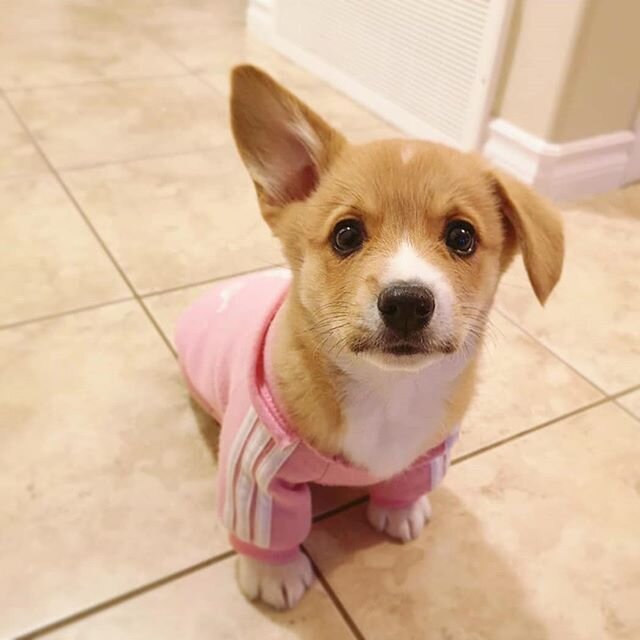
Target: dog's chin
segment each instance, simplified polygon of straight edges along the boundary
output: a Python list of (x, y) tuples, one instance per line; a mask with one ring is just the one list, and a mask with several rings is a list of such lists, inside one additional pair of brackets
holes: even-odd
[(418, 371), (434, 364), (446, 357), (446, 354), (441, 352), (430, 352), (430, 353), (418, 351), (414, 352), (408, 351), (404, 353), (396, 351), (378, 350), (357, 352), (356, 356), (381, 369), (393, 371), (407, 371), (411, 372)]

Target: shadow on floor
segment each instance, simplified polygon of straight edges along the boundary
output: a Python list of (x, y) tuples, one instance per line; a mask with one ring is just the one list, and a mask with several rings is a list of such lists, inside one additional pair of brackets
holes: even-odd
[(415, 542), (404, 545), (390, 541), (371, 529), (366, 521), (364, 504), (317, 524), (306, 547), (349, 614), (368, 640), (388, 639), (479, 640), (543, 640), (550, 637), (547, 628), (531, 609), (530, 596), (525, 590), (516, 567), (537, 562), (537, 558), (520, 558), (516, 565), (488, 539), (481, 523), (456, 494), (441, 488), (434, 496), (434, 519)]

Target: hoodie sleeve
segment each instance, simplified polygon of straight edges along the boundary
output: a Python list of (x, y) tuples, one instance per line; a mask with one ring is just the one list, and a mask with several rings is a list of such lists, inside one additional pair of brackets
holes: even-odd
[(277, 563), (287, 562), (296, 555), (299, 546), (308, 536), (311, 526), (311, 497), (307, 481), (312, 480), (315, 474), (298, 450), (299, 442), (284, 445), (275, 441), (267, 429), (256, 417), (255, 412), (250, 411), (234, 438), (221, 444), (218, 478), (218, 508), (222, 521), (229, 531), (231, 544), (237, 551), (266, 562)]
[(416, 461), (412, 466), (405, 471), (389, 479), (374, 485), (370, 489), (370, 499), (377, 505), (393, 509), (407, 507), (423, 495), (435, 489), (442, 480), (450, 463), (451, 448), (457, 437), (456, 433), (441, 445)]

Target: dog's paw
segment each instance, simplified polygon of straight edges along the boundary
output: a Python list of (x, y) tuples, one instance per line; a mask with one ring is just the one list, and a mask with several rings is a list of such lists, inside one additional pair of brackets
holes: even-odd
[(299, 550), (297, 556), (291, 562), (284, 564), (268, 564), (240, 554), (237, 560), (237, 581), (241, 591), (249, 600), (259, 600), (277, 609), (286, 609), (294, 607), (300, 600), (313, 581), (313, 572), (309, 559)]
[(407, 507), (394, 509), (377, 505), (371, 500), (368, 505), (367, 516), (369, 523), (378, 531), (386, 533), (390, 536), (403, 542), (409, 542), (417, 537), (431, 517), (431, 506), (427, 496), (423, 496)]

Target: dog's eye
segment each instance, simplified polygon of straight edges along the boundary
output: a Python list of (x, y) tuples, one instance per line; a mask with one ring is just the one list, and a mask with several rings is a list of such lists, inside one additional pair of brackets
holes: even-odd
[(475, 250), (477, 245), (475, 231), (474, 227), (468, 222), (461, 220), (453, 220), (447, 226), (445, 232), (445, 240), (447, 247), (456, 254), (462, 256), (470, 256)]
[(361, 222), (356, 219), (341, 220), (334, 228), (332, 235), (332, 242), (334, 250), (341, 255), (347, 255), (356, 251), (363, 245), (365, 238), (364, 228)]

